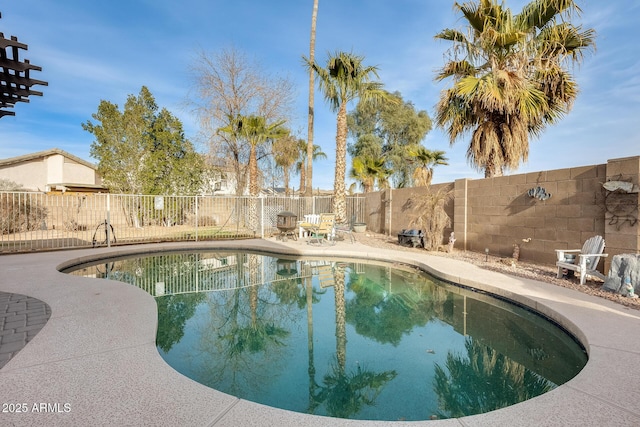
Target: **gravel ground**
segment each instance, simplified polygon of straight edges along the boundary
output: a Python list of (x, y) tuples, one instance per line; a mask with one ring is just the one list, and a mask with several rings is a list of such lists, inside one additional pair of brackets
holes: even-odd
[[(430, 255), (447, 257), (462, 260), (476, 265), (482, 268), (503, 273), (509, 275), (532, 279), (572, 289), (612, 301), (633, 309), (640, 309), (640, 298), (630, 298), (611, 292), (601, 290), (603, 282), (596, 278), (588, 278), (585, 285), (580, 285), (578, 278), (560, 279), (556, 277), (557, 271), (555, 265), (543, 265), (520, 261), (513, 265), (510, 258), (500, 258), (489, 255), (488, 261), (485, 261), (485, 254), (467, 251), (455, 250), (451, 253), (443, 252), (429, 252)], [(368, 232), (361, 234), (355, 234), (357, 240), (361, 243), (372, 247), (387, 248), (406, 251), (425, 251), (420, 248), (411, 248), (398, 245), (397, 238)]]

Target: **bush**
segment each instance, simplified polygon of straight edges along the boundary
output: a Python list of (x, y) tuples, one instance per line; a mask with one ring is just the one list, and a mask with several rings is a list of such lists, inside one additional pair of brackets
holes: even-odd
[(72, 219), (64, 222), (64, 226), (65, 230), (70, 231), (85, 231), (89, 228), (87, 226), (83, 224), (79, 224), (76, 220)]
[(444, 191), (442, 189), (436, 192), (430, 192), (410, 199), (416, 213), (410, 223), (410, 224), (424, 231), (424, 249), (432, 251), (438, 250), (444, 239), (444, 230), (451, 225), (451, 219), (445, 211), (444, 207), (448, 201), (450, 201), (453, 195), (452, 191)]
[(27, 197), (16, 197), (12, 194), (4, 193), (0, 195), (0, 234), (8, 234), (36, 230), (46, 221), (47, 215), (47, 209), (32, 201)]
[(198, 226), (205, 227), (215, 226), (217, 225), (217, 221), (214, 217), (210, 216), (199, 216), (198, 219)]
[(22, 191), (23, 189), (20, 184), (10, 180), (2, 178), (0, 178), (0, 191)]

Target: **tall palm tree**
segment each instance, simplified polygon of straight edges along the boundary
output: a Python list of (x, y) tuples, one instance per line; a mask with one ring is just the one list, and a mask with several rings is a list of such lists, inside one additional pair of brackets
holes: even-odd
[[(314, 144), (313, 140), (314, 128), (314, 70), (309, 68), (309, 91), (308, 114), (308, 138), (306, 147), (307, 155), (305, 182), (305, 197), (312, 197), (312, 166), (314, 151)], [(318, 0), (314, 0), (312, 16), (310, 40), (310, 44), (309, 63), (315, 63), (315, 48), (316, 26), (318, 7)]]
[(379, 189), (386, 188), (388, 187), (388, 179), (392, 172), (391, 170), (386, 167), (386, 163), (384, 158), (375, 158), (367, 156), (358, 156), (353, 158), (352, 163), (352, 168), (350, 172), (350, 177), (358, 181), (361, 185), (365, 193), (373, 191), (377, 182)]
[[(308, 154), (306, 141), (301, 139), (299, 142), (299, 157), (295, 167), (300, 175), (300, 185), (299, 189), (300, 193), (305, 193), (307, 163), (307, 158)], [(313, 145), (312, 157), (312, 161), (320, 159), (327, 159), (326, 153), (324, 153), (319, 145)]]
[(516, 15), (496, 0), (476, 0), (454, 5), (462, 14), (467, 26), (466, 32), (446, 28), (434, 37), (454, 43), (448, 61), (437, 75), (436, 80), (453, 79), (453, 86), (443, 91), (437, 106), (436, 123), (447, 131), (452, 144), (465, 134), (472, 134), (467, 157), (472, 164), (485, 172), (485, 177), (500, 176), (505, 168), (514, 169), (529, 156), (529, 137), (539, 136), (546, 126), (555, 123), (569, 111), (578, 93), (578, 86), (566, 67), (580, 62), (585, 51), (594, 46), (595, 30), (572, 25), (569, 20), (573, 12), (580, 12), (574, 0), (533, 0)]
[(409, 150), (409, 155), (413, 158), (413, 162), (417, 163), (417, 167), (414, 171), (413, 176), (414, 186), (429, 186), (431, 183), (433, 175), (433, 168), (438, 165), (448, 165), (447, 158), (444, 156), (445, 152), (437, 150), (433, 151), (427, 149), (421, 145)]
[(326, 68), (320, 67), (317, 63), (306, 60), (309, 68), (315, 72), (319, 87), (333, 112), (337, 112), (336, 151), (336, 161), (334, 186), (333, 210), (336, 215), (336, 222), (346, 222), (346, 194), (345, 177), (346, 173), (347, 123), (347, 103), (359, 98), (361, 102), (377, 102), (388, 99), (388, 93), (383, 90), (382, 83), (372, 80), (373, 76), (378, 78), (377, 67), (363, 65), (363, 57), (344, 52), (337, 52), (333, 55), (329, 55)]

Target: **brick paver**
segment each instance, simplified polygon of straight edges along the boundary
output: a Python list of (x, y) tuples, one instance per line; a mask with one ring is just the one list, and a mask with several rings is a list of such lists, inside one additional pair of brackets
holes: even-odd
[(0, 369), (27, 344), (42, 328), (46, 323), (50, 317), (51, 313), (50, 307), (45, 303), (35, 298), (19, 294), (0, 292)]

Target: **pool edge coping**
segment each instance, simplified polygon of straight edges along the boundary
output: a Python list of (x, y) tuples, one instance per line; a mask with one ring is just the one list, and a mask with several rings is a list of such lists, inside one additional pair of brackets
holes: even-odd
[[(571, 315), (558, 310), (554, 299), (542, 299), (535, 294), (542, 288), (553, 295), (557, 287), (539, 282), (515, 278), (484, 270), (480, 271), (469, 264), (463, 268), (450, 270), (452, 260), (421, 253), (381, 250), (362, 245), (356, 247), (349, 244), (327, 248), (304, 247), (297, 243), (284, 244), (267, 240), (244, 240), (240, 242), (214, 242), (142, 245), (94, 250), (90, 255), (86, 250), (52, 253), (45, 258), (54, 258), (55, 269), (76, 260), (85, 260), (130, 254), (195, 249), (249, 249), (263, 252), (292, 255), (375, 259), (379, 261), (412, 264), (440, 278), (501, 295), (548, 315), (579, 338), (590, 354), (589, 366), (593, 339), (579, 325)], [(263, 415), (267, 413), (272, 415), (275, 425), (294, 425), (303, 419), (306, 424), (327, 423), (327, 418), (268, 408), (252, 402), (234, 400), (232, 405), (223, 411), (207, 425), (224, 425), (232, 420), (240, 421), (238, 411), (244, 411), (245, 415), (260, 414), (260, 421), (267, 422)], [(450, 420), (428, 421), (432, 426), (436, 423), (473, 425), (477, 422), (483, 423), (491, 419), (495, 421), (513, 416), (514, 410), (517, 414), (527, 407), (549, 400), (540, 398), (553, 393), (555, 398), (564, 399), (563, 392), (569, 390), (592, 395), (581, 386), (572, 385), (575, 379), (549, 393), (514, 406), (483, 414)], [(533, 285), (536, 289), (528, 295), (509, 288), (509, 282), (519, 282), (520, 286)], [(639, 343), (635, 342), (633, 351), (625, 350), (622, 345), (616, 350), (629, 352), (640, 363)], [(616, 399), (605, 403), (613, 411), (628, 411), (618, 405)], [(565, 290), (560, 293), (563, 298), (568, 294), (573, 298), (586, 298), (575, 291)], [(31, 367), (25, 366), (16, 369), (0, 370), (0, 381), (7, 372), (14, 373)], [(636, 422), (640, 422), (640, 413), (629, 411), (625, 415)], [(623, 312), (622, 307), (611, 307), (607, 301), (602, 303), (608, 307), (608, 313)], [(42, 253), (21, 255), (6, 255), (10, 257), (43, 257)], [(349, 424), (356, 421), (331, 419), (332, 424)], [(636, 326), (640, 325), (640, 316), (631, 317)], [(488, 279), (498, 281), (498, 285), (485, 283)], [(142, 290), (150, 303), (154, 298)], [(599, 417), (594, 416), (589, 418), (595, 425)], [(354, 257), (353, 252), (356, 248), (363, 250)], [(0, 289), (4, 290), (4, 282), (0, 279)], [(388, 422), (384, 425), (395, 425), (399, 422)], [(586, 296), (587, 300), (593, 304), (592, 297)], [(602, 404), (602, 398), (592, 394)], [(464, 265), (458, 260), (453, 265)], [(318, 418), (314, 422), (309, 418)], [(29, 346), (22, 350), (29, 351)], [(167, 369), (174, 371), (167, 364)], [(583, 376), (583, 371), (576, 378)], [(0, 256), (0, 261), (6, 260)], [(15, 358), (20, 358), (21, 352)]]

